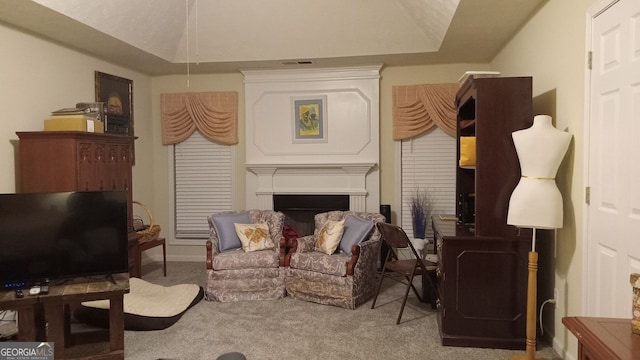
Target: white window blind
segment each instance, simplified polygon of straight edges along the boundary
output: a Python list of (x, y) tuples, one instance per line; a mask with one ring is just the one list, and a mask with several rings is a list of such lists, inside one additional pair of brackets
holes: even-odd
[(233, 188), (233, 151), (232, 146), (217, 144), (205, 138), (197, 131), (185, 141), (174, 145), (174, 157), (175, 235), (176, 239), (188, 239), (207, 238), (209, 233), (207, 216), (216, 212), (232, 210)]
[[(432, 205), (431, 215), (444, 214), (455, 214), (455, 204), (456, 198), (455, 194), (456, 164), (456, 140), (438, 128), (435, 129), (415, 138), (402, 141), (401, 150), (401, 191), (402, 197), (401, 226), (411, 238), (413, 231), (409, 199), (417, 188), (428, 191), (430, 201)], [(430, 222), (427, 222), (426, 239), (433, 239), (433, 234)]]

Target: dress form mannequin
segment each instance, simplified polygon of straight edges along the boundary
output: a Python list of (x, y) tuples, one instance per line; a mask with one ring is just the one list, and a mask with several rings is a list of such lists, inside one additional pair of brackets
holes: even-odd
[(553, 126), (551, 117), (547, 115), (536, 115), (533, 124), (530, 128), (513, 132), (512, 136), (521, 167), (521, 179), (511, 195), (507, 217), (507, 224), (533, 229), (532, 238), (532, 249), (528, 256), (528, 279), (526, 325), (526, 353), (513, 355), (510, 360), (537, 360), (542, 358), (535, 357), (536, 339), (536, 308), (538, 255), (535, 250), (536, 228), (548, 229), (561, 228), (563, 224), (563, 210), (562, 197), (556, 185), (555, 178), (557, 171), (570, 143), (572, 134), (558, 130)]
[(506, 223), (520, 227), (549, 229), (561, 228), (563, 224), (563, 210), (562, 197), (556, 185), (555, 178), (560, 164), (569, 146), (572, 135), (566, 132), (558, 130), (553, 126), (551, 117), (547, 115), (537, 115), (534, 119), (534, 123), (530, 128), (513, 132), (512, 136), (520, 163), (522, 176), (511, 196)]

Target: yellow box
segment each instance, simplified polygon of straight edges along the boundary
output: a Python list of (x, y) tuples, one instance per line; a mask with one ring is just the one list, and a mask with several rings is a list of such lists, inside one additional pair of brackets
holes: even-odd
[(476, 137), (470, 137), (460, 136), (460, 153), (459, 166), (462, 168), (474, 168), (476, 164)]
[(82, 115), (73, 115), (69, 116), (57, 116), (44, 120), (44, 131), (80, 131), (87, 132), (104, 133), (104, 123), (100, 121), (96, 121), (93, 119), (89, 119)]

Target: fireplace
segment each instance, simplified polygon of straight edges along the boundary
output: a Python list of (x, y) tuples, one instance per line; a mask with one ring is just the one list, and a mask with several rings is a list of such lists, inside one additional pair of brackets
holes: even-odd
[(315, 228), (314, 217), (316, 214), (335, 210), (347, 211), (350, 207), (349, 200), (349, 195), (341, 195), (295, 194), (273, 194), (273, 210), (281, 212), (285, 214), (285, 223), (290, 225), (294, 229), (302, 236), (313, 234)]
[[(274, 209), (273, 194), (290, 195), (343, 195), (349, 198), (349, 211), (378, 212), (380, 203), (380, 173), (378, 165), (380, 160), (379, 90), (381, 64), (369, 66), (279, 70), (242, 70), (245, 81), (245, 165), (247, 170), (244, 185), (246, 209)], [(323, 110), (325, 126), (322, 139), (301, 139), (296, 136), (295, 102), (302, 99), (323, 99)]]
[(345, 195), (348, 199), (348, 210), (377, 212), (379, 208), (378, 179), (377, 172), (372, 171), (376, 163), (317, 164), (247, 164), (247, 169), (256, 176), (247, 176), (246, 193), (246, 208), (273, 209), (275, 194), (286, 195), (295, 195), (302, 194), (326, 196), (331, 195)]

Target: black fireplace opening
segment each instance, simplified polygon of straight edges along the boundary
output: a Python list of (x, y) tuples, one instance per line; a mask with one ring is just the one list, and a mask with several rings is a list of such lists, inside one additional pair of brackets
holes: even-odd
[(319, 213), (338, 210), (343, 211), (348, 211), (350, 207), (349, 200), (349, 195), (316, 195), (277, 194), (273, 196), (273, 210), (282, 212), (285, 216), (285, 224), (288, 224), (302, 236), (313, 234), (315, 226), (314, 220), (314, 216)]

